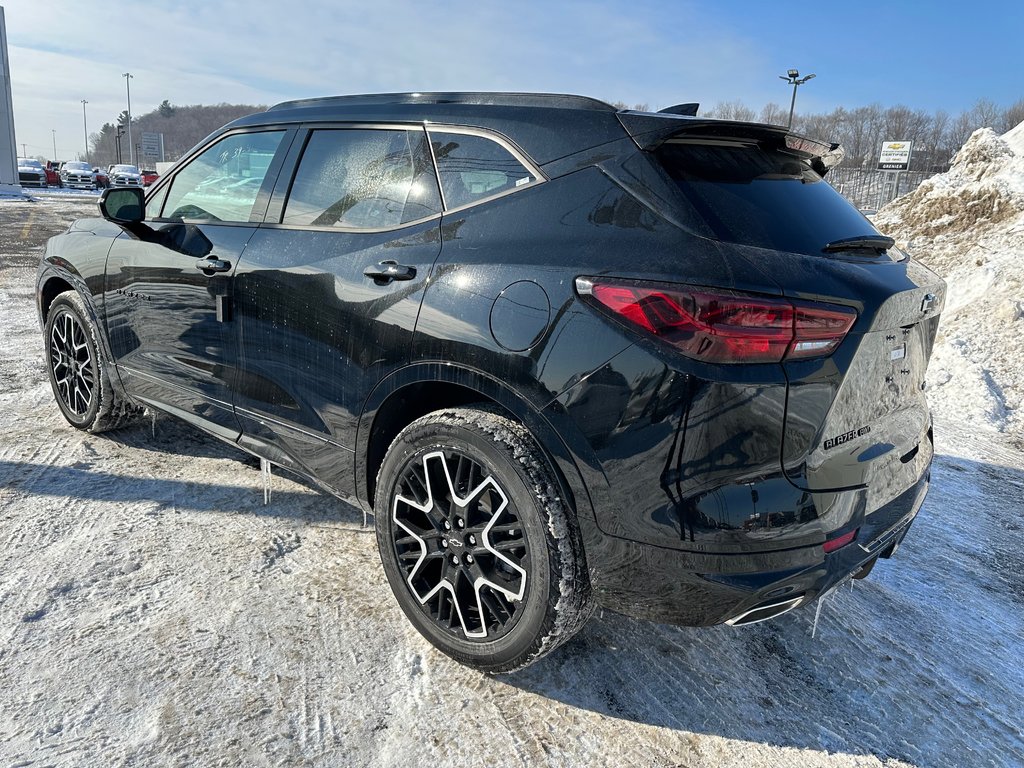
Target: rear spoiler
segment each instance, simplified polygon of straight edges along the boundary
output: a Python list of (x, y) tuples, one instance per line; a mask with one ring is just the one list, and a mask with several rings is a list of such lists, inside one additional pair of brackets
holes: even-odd
[(790, 132), (786, 127), (762, 124), (685, 116), (670, 112), (649, 113), (623, 110), (618, 112), (617, 116), (624, 129), (642, 150), (651, 151), (672, 138), (684, 136), (696, 138), (735, 139), (744, 139), (767, 142), (807, 159), (818, 174), (823, 176), (842, 161), (845, 153), (839, 144), (812, 139)]

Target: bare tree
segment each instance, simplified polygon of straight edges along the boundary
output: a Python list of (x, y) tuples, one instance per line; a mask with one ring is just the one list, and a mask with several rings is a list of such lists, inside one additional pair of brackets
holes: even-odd
[(1004, 133), (1014, 128), (1024, 122), (1024, 99), (1020, 99), (1005, 110), (1001, 118), (997, 123), (997, 129), (1000, 133)]
[(762, 109), (758, 118), (761, 123), (776, 125), (786, 125), (788, 122), (788, 111), (778, 104), (773, 102), (768, 102)]
[(747, 107), (741, 101), (733, 101), (729, 102), (720, 102), (712, 109), (706, 112), (706, 116), (722, 119), (751, 122), (755, 120), (756, 116), (753, 110)]

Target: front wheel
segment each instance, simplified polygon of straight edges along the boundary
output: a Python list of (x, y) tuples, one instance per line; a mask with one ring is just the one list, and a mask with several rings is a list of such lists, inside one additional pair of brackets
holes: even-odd
[(58, 405), (67, 421), (78, 429), (96, 433), (119, 427), (141, 413), (141, 409), (121, 399), (113, 389), (107, 372), (106, 363), (99, 354), (95, 328), (91, 322), (83, 301), (77, 292), (71, 290), (57, 295), (50, 307), (45, 325), (46, 359), (50, 382)]
[(379, 550), (386, 575), (402, 610), (422, 635), (444, 653), (465, 664), (490, 673), (513, 671), (534, 662), (573, 636), (590, 617), (590, 591), (578, 526), (546, 457), (523, 426), (490, 409), (460, 408), (433, 412), (413, 422), (395, 438), (379, 471), (376, 488), (375, 517)]

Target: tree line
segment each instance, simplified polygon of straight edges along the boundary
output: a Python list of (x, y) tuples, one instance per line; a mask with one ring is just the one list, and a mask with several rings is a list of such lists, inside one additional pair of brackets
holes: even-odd
[[(136, 146), (137, 166), (148, 166), (161, 158), (141, 158), (139, 154), (143, 132), (163, 133), (164, 159), (170, 161), (178, 159), (205, 137), (225, 124), (245, 115), (265, 110), (267, 106), (230, 104), (178, 106), (164, 100), (155, 110), (142, 115), (132, 115), (131, 124), (132, 141)], [(130, 154), (127, 133), (128, 115), (125, 109), (114, 122), (105, 123), (99, 131), (90, 135), (90, 160), (94, 166), (106, 166), (118, 161), (118, 143), (120, 143), (120, 162), (128, 163)]]
[[(794, 130), (803, 135), (840, 142), (845, 150), (844, 167), (874, 167), (883, 141), (904, 140), (914, 141), (911, 169), (938, 172), (947, 170), (952, 157), (974, 130), (986, 126), (1002, 134), (1024, 121), (1024, 98), (1005, 108), (987, 99), (981, 99), (970, 109), (953, 116), (941, 109), (932, 113), (898, 104), (887, 108), (876, 104), (848, 109), (842, 106), (826, 113), (795, 113)], [(143, 132), (163, 133), (165, 160), (176, 160), (217, 128), (241, 116), (264, 110), (266, 106), (230, 104), (177, 106), (165, 99), (154, 111), (132, 118), (132, 140), (139, 148)], [(105, 123), (99, 131), (90, 135), (90, 159), (94, 165), (105, 166), (117, 161), (119, 131), (122, 162), (128, 162), (127, 112), (123, 111), (114, 123)], [(700, 114), (717, 118), (785, 125), (788, 121), (788, 108), (775, 103), (767, 103), (758, 113), (738, 100), (720, 103)], [(634, 108), (646, 112), (647, 104), (637, 104)], [(627, 108), (626, 103), (616, 102), (618, 108)]]
[[(915, 110), (901, 104), (885, 107), (875, 104), (850, 109), (839, 107), (827, 113), (794, 114), (794, 131), (811, 137), (840, 142), (846, 152), (843, 167), (875, 167), (882, 143), (886, 141), (913, 141), (913, 148), (910, 169), (937, 172), (947, 170), (952, 157), (976, 129), (990, 127), (998, 133), (1004, 133), (1024, 121), (1024, 98), (1007, 107), (1002, 107), (987, 99), (981, 99), (970, 109), (953, 116), (942, 110), (930, 113), (920, 109)], [(718, 103), (714, 108), (702, 113), (710, 117), (784, 125), (788, 122), (788, 108), (775, 103), (766, 104), (758, 113), (738, 101)]]

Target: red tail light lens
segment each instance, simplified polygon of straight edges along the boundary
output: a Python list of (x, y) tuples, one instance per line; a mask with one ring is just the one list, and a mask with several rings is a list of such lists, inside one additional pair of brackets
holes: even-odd
[(833, 305), (820, 305), (725, 291), (634, 281), (610, 280), (602, 278), (577, 278), (577, 290), (584, 299), (631, 326), (647, 332), (670, 344), (688, 356), (712, 363), (758, 363), (826, 356), (837, 348), (857, 318), (854, 310)]
[(856, 539), (859, 529), (856, 529), (832, 539), (825, 541), (823, 545), (824, 552), (827, 554), (835, 551), (851, 543)]

